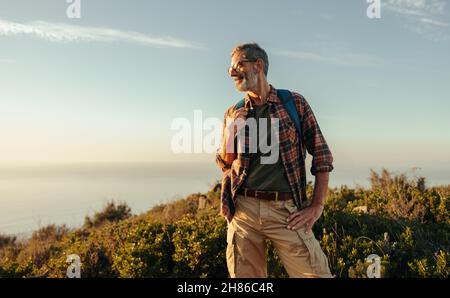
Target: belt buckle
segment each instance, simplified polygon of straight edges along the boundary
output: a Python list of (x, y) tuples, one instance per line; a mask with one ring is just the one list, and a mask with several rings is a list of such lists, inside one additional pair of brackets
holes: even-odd
[(258, 192), (260, 191), (256, 190), (255, 191), (255, 199), (259, 198), (258, 197)]

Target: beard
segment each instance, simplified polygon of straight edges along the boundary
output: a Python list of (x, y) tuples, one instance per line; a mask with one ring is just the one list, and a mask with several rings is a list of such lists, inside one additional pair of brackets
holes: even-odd
[(242, 81), (241, 82), (237, 82), (236, 85), (237, 90), (243, 92), (250, 91), (256, 88), (258, 84), (258, 79), (257, 74), (255, 71), (251, 71), (247, 73), (245, 73), (243, 74)]

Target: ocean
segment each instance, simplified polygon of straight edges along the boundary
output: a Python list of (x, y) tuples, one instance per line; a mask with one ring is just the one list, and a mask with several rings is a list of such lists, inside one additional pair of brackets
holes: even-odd
[[(0, 234), (13, 234), (27, 236), (33, 231), (49, 224), (65, 224), (71, 227), (77, 227), (82, 225), (85, 217), (101, 210), (108, 201), (125, 202), (131, 207), (133, 214), (139, 214), (160, 203), (165, 203), (197, 192), (206, 193), (222, 175), (213, 163), (157, 163), (129, 164), (110, 164), (83, 164), (0, 166)], [(330, 177), (330, 186), (334, 187), (344, 184), (351, 186), (359, 185), (368, 188), (369, 167), (335, 167)], [(446, 184), (450, 183), (448, 171), (427, 171), (419, 173), (428, 179), (428, 185), (435, 184)], [(309, 173), (308, 180), (313, 179)]]

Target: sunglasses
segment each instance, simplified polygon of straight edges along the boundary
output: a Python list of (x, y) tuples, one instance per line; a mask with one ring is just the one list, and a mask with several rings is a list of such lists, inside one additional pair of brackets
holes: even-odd
[(244, 60), (240, 60), (233, 65), (228, 68), (228, 74), (231, 74), (233, 70), (236, 71), (241, 71), (239, 70), (243, 67), (243, 63), (246, 62), (255, 62), (258, 60), (256, 59), (242, 59)]

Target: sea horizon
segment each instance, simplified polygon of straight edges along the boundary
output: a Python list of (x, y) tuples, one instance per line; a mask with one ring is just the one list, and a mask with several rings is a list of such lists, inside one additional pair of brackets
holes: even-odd
[[(183, 198), (192, 193), (206, 193), (221, 177), (220, 171), (213, 162), (75, 162), (71, 163), (0, 163), (0, 234), (13, 234), (19, 237), (27, 237), (34, 231), (49, 224), (66, 225), (71, 228), (82, 226), (85, 216), (91, 216), (102, 209), (109, 201), (124, 202), (131, 208), (133, 214), (140, 214), (159, 204)], [(346, 185), (351, 188), (360, 187), (369, 188), (370, 167), (365, 166), (337, 165), (330, 175), (330, 188)], [(426, 186), (450, 184), (448, 170), (436, 168), (424, 168), (414, 170), (414, 167), (386, 167), (386, 169), (395, 173), (407, 173), (409, 177), (422, 176), (426, 178)], [(313, 179), (312, 175), (308, 172), (308, 181)], [(380, 173), (382, 167), (372, 169)]]

